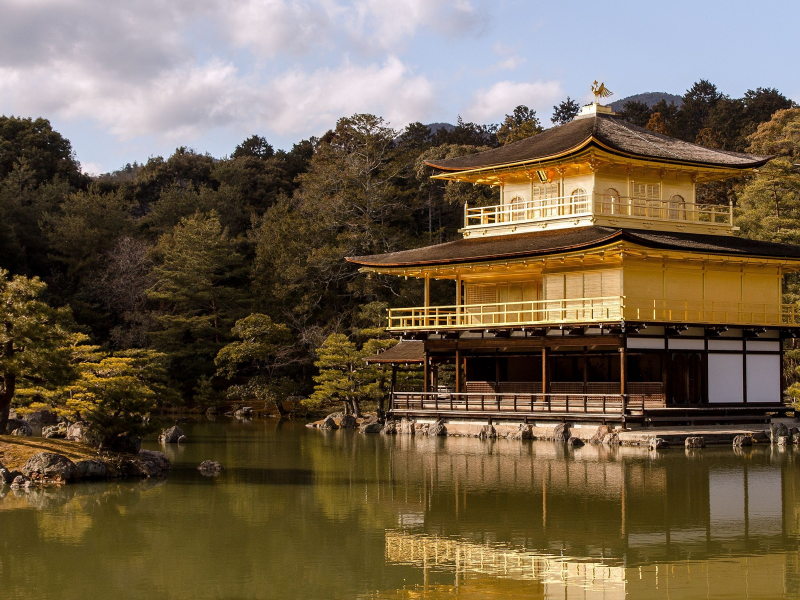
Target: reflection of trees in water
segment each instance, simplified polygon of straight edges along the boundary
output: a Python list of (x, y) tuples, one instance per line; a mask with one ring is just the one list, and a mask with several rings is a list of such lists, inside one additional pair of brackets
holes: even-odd
[[(386, 531), (404, 527), (412, 534), (457, 539), (473, 545), (524, 549), (535, 554), (586, 557), (612, 566), (641, 564), (646, 569), (658, 561), (715, 556), (732, 552), (755, 555), (770, 548), (795, 548), (794, 453), (758, 447), (737, 457), (728, 448), (708, 449), (688, 457), (679, 449), (653, 455), (642, 449), (589, 446), (573, 451), (554, 443), (368, 435), (351, 432), (319, 432), (289, 423), (278, 429), (273, 421), (257, 420), (251, 423), (188, 425), (189, 440), (167, 482), (117, 482), (52, 488), (24, 500), (11, 493), (0, 499), (0, 530), (6, 543), (0, 546), (0, 587), (22, 594), (33, 585), (45, 595), (86, 598), (87, 573), (92, 573), (92, 589), (129, 596), (160, 591), (169, 596), (258, 597), (278, 589), (287, 597), (326, 597), (395, 589), (423, 579), (419, 569), (410, 563), (386, 563)], [(203, 478), (195, 469), (203, 459), (217, 460), (229, 468), (221, 477)], [(747, 489), (747, 512), (741, 511)]]

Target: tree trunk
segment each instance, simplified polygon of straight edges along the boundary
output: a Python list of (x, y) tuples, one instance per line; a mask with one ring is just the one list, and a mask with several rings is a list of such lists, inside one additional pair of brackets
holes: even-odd
[(10, 411), (10, 405), (15, 393), (16, 379), (16, 375), (12, 373), (5, 373), (2, 378), (3, 384), (2, 391), (0, 391), (0, 435), (5, 434), (8, 423)]
[(358, 401), (359, 400), (353, 399), (352, 402), (353, 415), (357, 418), (361, 418), (362, 416), (360, 409), (360, 405)]
[(275, 405), (280, 417), (283, 418), (289, 415), (287, 412), (284, 408), (281, 400), (277, 398), (274, 401)]
[(344, 410), (344, 414), (346, 415), (351, 413), (351, 407), (349, 401), (345, 400), (343, 400)]

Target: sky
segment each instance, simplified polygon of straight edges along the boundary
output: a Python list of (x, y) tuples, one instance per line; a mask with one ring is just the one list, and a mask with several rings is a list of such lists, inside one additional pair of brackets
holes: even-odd
[(800, 1), (673, 0), (669, 2), (549, 0), (0, 0), (0, 114), (46, 118), (70, 140), (85, 172), (101, 174), (156, 155), (168, 156), (180, 145), (223, 158), (252, 133), (264, 136), (276, 148), (289, 149), (299, 140), (324, 134), (341, 117), (364, 112), (382, 115), (397, 130), (414, 121), (455, 123), (458, 116), (480, 123), (498, 122), (519, 103), (535, 109), (546, 126), (554, 105), (569, 96), (583, 102), (591, 101), (590, 84), (597, 78), (615, 93), (610, 101), (641, 92), (660, 91), (681, 94), (698, 79), (708, 79), (733, 98), (758, 87), (774, 87), (800, 103), (800, 80), (798, 68)]

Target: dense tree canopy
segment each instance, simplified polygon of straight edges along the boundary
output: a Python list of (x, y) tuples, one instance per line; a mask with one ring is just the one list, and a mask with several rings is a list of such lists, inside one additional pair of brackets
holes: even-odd
[[(229, 397), (277, 400), (284, 394), (313, 395), (312, 406), (336, 399), (357, 412), (362, 401), (380, 396), (383, 371), (367, 368), (361, 358), (392, 342), (379, 335), (386, 307), (418, 304), (423, 294), (420, 281), (362, 275), (343, 257), (404, 249), (457, 239), (465, 202), (472, 206), (497, 203), (497, 188), (432, 180), (426, 161), (467, 155), (539, 134), (543, 130), (535, 111), (523, 105), (512, 108), (500, 125), (458, 121), (455, 125), (412, 123), (399, 132), (379, 117), (363, 113), (341, 118), (322, 137), (300, 141), (288, 150), (277, 150), (261, 135), (251, 135), (220, 159), (182, 145), (169, 157), (153, 157), (92, 179), (82, 174), (70, 144), (43, 119), (0, 117), (0, 267), (14, 274), (0, 276), (0, 293), (11, 297), (15, 306), (0, 315), (14, 333), (0, 332), (0, 397), (22, 402), (15, 389), (54, 403), (66, 384), (73, 385), (87, 412), (128, 402), (114, 391), (117, 383), (129, 380), (145, 403), (127, 410), (133, 420), (160, 403), (190, 402), (215, 403)], [(736, 202), (741, 235), (770, 240), (800, 242), (800, 178), (796, 166), (800, 152), (800, 109), (775, 88), (754, 88), (738, 99), (727, 96), (709, 81), (699, 80), (682, 96), (682, 104), (627, 102), (618, 117), (658, 132), (721, 149), (780, 155), (755, 176), (699, 187), (702, 202)], [(569, 98), (553, 107), (553, 124), (567, 123), (579, 112), (579, 103)], [(453, 289), (444, 282), (432, 283), (433, 302), (449, 303)], [(98, 396), (99, 387), (109, 390), (107, 398)]]

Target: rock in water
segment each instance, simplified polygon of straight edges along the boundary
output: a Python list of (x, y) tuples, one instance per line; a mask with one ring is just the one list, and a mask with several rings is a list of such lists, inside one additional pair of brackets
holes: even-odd
[(360, 433), (380, 433), (384, 430), (384, 425), (378, 422), (368, 423), (370, 422), (362, 424), (359, 430)]
[(650, 451), (658, 450), (668, 448), (669, 444), (664, 438), (655, 437), (650, 439), (649, 446)]
[(121, 433), (116, 436), (112, 442), (110, 448), (114, 452), (130, 454), (137, 454), (141, 448), (141, 439), (134, 435), (126, 433)]
[(493, 439), (497, 437), (496, 429), (491, 424), (487, 424), (482, 426), (481, 430), (479, 432), (476, 436), (480, 439)]
[(531, 426), (527, 424), (520, 424), (517, 429), (512, 431), (507, 434), (507, 439), (512, 440), (528, 440), (533, 439), (533, 435)]
[(781, 423), (771, 423), (770, 426), (770, 435), (771, 443), (774, 444), (778, 443), (780, 437), (786, 437), (790, 435), (789, 431), (785, 424)]
[(599, 425), (594, 436), (589, 441), (594, 444), (598, 444), (603, 443), (604, 438), (609, 434), (613, 433), (613, 428), (607, 425)]
[(619, 445), (619, 438), (617, 433), (612, 432), (605, 435), (602, 440), (602, 444), (612, 446)]
[(11, 489), (18, 489), (24, 487), (29, 487), (30, 481), (21, 475), (17, 475), (13, 480), (11, 484)]
[(416, 426), (415, 422), (407, 419), (403, 419), (405, 420), (400, 421), (397, 431), (398, 434), (409, 435), (415, 435), (416, 431)]
[(142, 469), (142, 474), (151, 477), (156, 477), (164, 475), (170, 470), (170, 463), (167, 457), (161, 452), (145, 450), (140, 450), (138, 456)]
[(447, 432), (444, 421), (442, 419), (438, 419), (435, 423), (431, 424), (428, 430), (428, 436), (446, 436)]
[(49, 481), (63, 483), (74, 479), (76, 472), (76, 465), (69, 459), (59, 454), (43, 452), (30, 457), (22, 468), (22, 473), (27, 477), (34, 481)]
[(569, 425), (565, 423), (560, 423), (555, 426), (553, 433), (553, 441), (560, 442), (566, 442), (570, 436)]
[(76, 462), (76, 478), (80, 480), (101, 479), (105, 479), (108, 475), (108, 467), (103, 461), (93, 459)]
[(733, 447), (737, 447), (752, 446), (752, 439), (750, 436), (742, 435), (736, 435), (733, 440)]
[(386, 435), (392, 435), (397, 433), (397, 428), (396, 421), (392, 420), (388, 420), (381, 431), (381, 434)]
[(173, 443), (177, 443), (182, 436), (184, 436), (184, 432), (177, 426), (174, 426), (170, 428), (163, 431), (159, 437), (159, 441), (164, 444)]
[(332, 416), (328, 415), (319, 425), (319, 429), (326, 430), (331, 430), (338, 429), (338, 426)]
[(580, 447), (585, 445), (583, 441), (579, 438), (574, 436), (572, 436), (566, 441), (567, 445), (574, 447)]
[(341, 419), (339, 423), (339, 429), (354, 429), (358, 427), (357, 419), (352, 415), (348, 415), (344, 415)]
[(791, 441), (789, 436), (788, 435), (786, 436), (779, 436), (778, 439), (778, 445), (781, 446), (785, 446), (790, 445)]
[(0, 462), (0, 484), (11, 484), (14, 478), (9, 470)]
[(700, 436), (693, 437), (687, 437), (685, 440), (685, 448), (689, 449), (693, 449), (704, 448), (705, 446), (704, 438)]
[(217, 462), (209, 460), (205, 460), (198, 466), (198, 470), (205, 476), (213, 476), (218, 475), (225, 470), (224, 466)]

